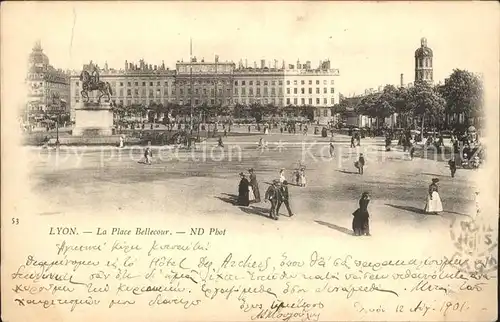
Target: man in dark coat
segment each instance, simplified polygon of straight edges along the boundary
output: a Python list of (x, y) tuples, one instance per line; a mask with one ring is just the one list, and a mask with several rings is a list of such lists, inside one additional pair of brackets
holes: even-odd
[(448, 163), (450, 168), (451, 174), (451, 176), (453, 179), (456, 172), (457, 168), (456, 169), (456, 164), (454, 156), (452, 156), (452, 157), (449, 161)]
[(289, 217), (291, 217), (294, 215), (291, 210), (289, 203), (289, 193), (288, 189), (287, 182), (288, 181), (284, 180), (280, 188), (281, 198), (278, 202), (276, 212), (277, 215), (279, 215), (279, 211), (282, 204), (285, 204), (286, 207), (288, 212)]
[(281, 199), (281, 195), (279, 187), (279, 180), (274, 180), (272, 185), (269, 186), (267, 190), (265, 195), (265, 199), (271, 202), (270, 213), (270, 217), (275, 220), (278, 220), (277, 206)]
[(238, 204), (241, 206), (249, 206), (249, 182), (246, 178), (244, 174), (245, 173), (240, 173), (241, 181), (240, 179), (239, 187)]

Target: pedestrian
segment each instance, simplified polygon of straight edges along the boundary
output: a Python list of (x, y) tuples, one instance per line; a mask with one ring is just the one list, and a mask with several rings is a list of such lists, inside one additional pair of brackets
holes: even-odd
[(144, 151), (144, 163), (147, 164), (151, 164), (152, 152), (151, 148), (150, 147), (149, 145)]
[(386, 136), (385, 145), (386, 151), (391, 151), (391, 145), (392, 141), (390, 136), (388, 135)]
[(363, 235), (370, 236), (369, 221), (369, 213), (367, 209), (368, 205), (370, 201), (370, 197), (368, 192), (363, 192), (361, 197), (359, 200), (359, 207), (353, 214), (353, 219), (352, 226), (353, 232), (355, 236), (361, 236)]
[(353, 134), (351, 137), (351, 143), (350, 147), (353, 148), (355, 148), (355, 138)]
[(222, 147), (223, 149), (224, 145), (222, 139), (221, 135), (220, 137), (219, 135), (218, 143), (218, 147)]
[(123, 148), (124, 146), (124, 141), (123, 136), (120, 136), (119, 141), (119, 148)]
[(227, 131), (228, 130), (224, 129), (224, 137), (227, 137)]
[(439, 180), (438, 178), (434, 178), (433, 177), (432, 182), (429, 186), (427, 197), (427, 202), (425, 208), (425, 212), (427, 213), (431, 213), (437, 215), (438, 213), (443, 211), (443, 207), (442, 204), (438, 190), (438, 184)]
[(284, 203), (287, 209), (289, 217), (291, 217), (294, 215), (292, 211), (291, 210), (289, 202), (289, 194), (287, 181), (285, 179), (282, 184), (280, 188), (281, 198), (278, 202), (277, 207), (276, 214), (279, 215), (279, 211), (282, 204)]
[(358, 160), (354, 164), (357, 169), (358, 169), (358, 173), (362, 175), (364, 172), (365, 159), (364, 158), (363, 153), (360, 153)]
[(306, 181), (305, 168), (303, 167), (301, 167), (299, 171), (299, 179), (300, 177), (299, 183), (300, 187), (305, 187), (306, 185)]
[(241, 206), (249, 206), (249, 183), (245, 176), (246, 175), (242, 172), (239, 174), (241, 179), (239, 185), (238, 192), (239, 190), (238, 199), (238, 204)]
[(330, 141), (329, 146), (330, 157), (333, 158), (334, 154), (334, 150), (335, 148), (333, 144), (333, 141)]
[(452, 155), (452, 157), (448, 162), (449, 167), (451, 172), (451, 176), (453, 179), (456, 172), (457, 168), (456, 167), (456, 163), (454, 155)]
[(252, 168), (248, 170), (249, 172), (249, 174), (250, 184), (253, 190), (253, 193), (255, 197), (254, 203), (258, 203), (261, 201), (260, 197), (260, 193), (256, 176), (253, 168)]
[(252, 132), (251, 131), (251, 127), (252, 126), (248, 125), (248, 133)]
[(279, 182), (282, 183), (286, 180), (285, 175), (285, 169), (282, 168), (279, 173), (280, 177), (279, 175)]
[(281, 198), (280, 188), (279, 190), (280, 183), (279, 180), (275, 179), (271, 185), (268, 188), (266, 192), (265, 197), (266, 202), (270, 201), (271, 205), (269, 214), (271, 219), (278, 220), (277, 206)]
[(413, 160), (415, 150), (414, 141), (413, 139), (410, 139), (409, 144), (409, 148), (410, 160)]

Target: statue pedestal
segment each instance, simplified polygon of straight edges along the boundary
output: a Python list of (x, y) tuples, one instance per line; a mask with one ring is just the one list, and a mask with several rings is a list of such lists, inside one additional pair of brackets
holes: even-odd
[(111, 136), (113, 127), (113, 114), (110, 103), (104, 102), (98, 103), (86, 102), (82, 102), (76, 104), (75, 111), (75, 126), (72, 132), (72, 136), (85, 136), (89, 137), (106, 136)]

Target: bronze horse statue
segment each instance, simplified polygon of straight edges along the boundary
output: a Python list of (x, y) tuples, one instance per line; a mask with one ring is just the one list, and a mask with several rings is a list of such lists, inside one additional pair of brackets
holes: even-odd
[(88, 92), (96, 90), (101, 91), (98, 99), (99, 104), (102, 96), (107, 95), (109, 101), (111, 100), (112, 90), (111, 86), (109, 82), (100, 81), (96, 81), (89, 73), (89, 72), (85, 70), (81, 72), (80, 79), (82, 82), (82, 89), (81, 94), (84, 98), (87, 103), (89, 100)]

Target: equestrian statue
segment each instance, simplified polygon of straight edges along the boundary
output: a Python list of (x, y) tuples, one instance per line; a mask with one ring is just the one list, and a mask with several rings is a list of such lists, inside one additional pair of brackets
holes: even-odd
[(92, 76), (87, 70), (83, 70), (80, 75), (80, 79), (82, 82), (82, 89), (81, 94), (85, 101), (85, 102), (89, 102), (89, 97), (88, 93), (92, 91), (97, 90), (101, 92), (98, 98), (98, 104), (103, 95), (107, 95), (109, 101), (111, 100), (112, 90), (111, 86), (109, 82), (99, 81), (99, 74), (98, 70), (95, 66), (92, 72)]

